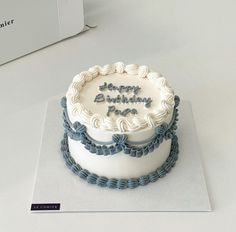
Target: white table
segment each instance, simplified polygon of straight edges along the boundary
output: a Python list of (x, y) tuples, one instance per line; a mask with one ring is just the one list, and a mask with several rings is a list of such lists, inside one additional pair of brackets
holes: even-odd
[[(96, 23), (98, 27), (80, 35), (29, 55), (0, 67), (0, 137), (1, 141), (0, 164), (0, 231), (67, 231), (129, 231), (198, 231), (236, 231), (236, 189), (235, 184), (236, 171), (235, 164), (236, 160), (234, 147), (235, 143), (236, 93), (235, 89), (236, 81), (236, 73), (235, 62), (236, 56), (235, 1), (216, 1), (210, 0), (190, 1), (186, 0), (174, 1), (86, 1), (85, 6), (86, 22), (91, 23)], [(31, 214), (29, 210), (37, 161), (42, 119), (42, 102), (52, 96), (66, 91), (67, 87), (75, 74), (95, 64), (104, 64), (121, 60), (127, 63), (147, 64), (154, 69), (159, 70), (165, 75), (181, 98), (191, 100), (202, 150), (202, 159), (211, 201), (213, 208), (213, 212), (205, 213), (94, 213)], [(18, 120), (18, 114), (26, 116), (24, 122)], [(27, 122), (30, 122), (32, 132), (28, 134)], [(29, 107), (33, 107), (33, 114), (27, 114)]]

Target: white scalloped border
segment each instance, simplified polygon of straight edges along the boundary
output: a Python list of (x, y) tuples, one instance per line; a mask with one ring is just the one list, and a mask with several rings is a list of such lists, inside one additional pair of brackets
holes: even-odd
[[(152, 128), (157, 126), (164, 122), (168, 115), (172, 112), (174, 105), (174, 92), (168, 84), (167, 80), (160, 74), (156, 72), (151, 72), (148, 67), (143, 65), (139, 66), (136, 64), (125, 65), (121, 62), (118, 62), (114, 64), (108, 64), (102, 67), (97, 65), (93, 67), (91, 67), (88, 71), (84, 71), (74, 77), (72, 82), (67, 92), (66, 96), (67, 100), (67, 104), (70, 104), (72, 112), (71, 112), (74, 117), (78, 117), (82, 122), (95, 128), (109, 131), (128, 132), (135, 131), (146, 128)], [(106, 75), (111, 74), (116, 72), (121, 74), (126, 73), (132, 75), (136, 75), (140, 78), (146, 78), (154, 83), (153, 84), (160, 90), (161, 103), (159, 108), (155, 111), (151, 113), (147, 113), (143, 118), (136, 116), (130, 118), (122, 117), (124, 116), (119, 117), (115, 120), (105, 116), (92, 112), (85, 107), (81, 102), (80, 104), (79, 94), (85, 83), (90, 81), (100, 75)]]

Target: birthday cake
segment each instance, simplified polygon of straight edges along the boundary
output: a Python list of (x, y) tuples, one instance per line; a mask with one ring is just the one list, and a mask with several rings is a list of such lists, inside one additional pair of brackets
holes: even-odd
[(113, 64), (109, 64), (102, 67), (97, 65), (75, 76), (67, 91), (66, 96), (62, 98), (61, 103), (63, 110), (64, 131), (65, 131), (61, 146), (62, 153), (68, 167), (77, 175), (91, 184), (95, 184), (102, 187), (116, 188), (120, 189), (133, 188), (146, 185), (151, 182), (154, 182), (163, 177), (168, 173), (175, 164), (178, 157), (178, 139), (176, 133), (178, 117), (178, 113), (179, 97), (175, 95), (173, 90), (169, 85), (166, 79), (160, 73), (152, 71), (146, 66), (139, 66), (135, 64), (125, 65), (121, 62)]

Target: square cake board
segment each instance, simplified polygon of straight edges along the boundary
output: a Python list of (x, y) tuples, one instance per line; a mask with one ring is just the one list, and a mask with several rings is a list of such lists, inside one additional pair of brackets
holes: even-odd
[(50, 203), (55, 203), (60, 204), (60, 210), (32, 210), (31, 204), (31, 212), (115, 212), (135, 212), (176, 211), (211, 211), (210, 204), (201, 162), (200, 150), (196, 131), (190, 103), (186, 101), (182, 101), (179, 107), (179, 118), (177, 134), (178, 135), (180, 148), (179, 158), (174, 168), (164, 177), (153, 183), (133, 189), (127, 189), (123, 190), (104, 188), (89, 184), (73, 173), (66, 165), (60, 150), (60, 143), (63, 136), (62, 113), (62, 109), (60, 105), (60, 97), (54, 97), (48, 101), (43, 133), (33, 195), (32, 204), (38, 204), (42, 205)]

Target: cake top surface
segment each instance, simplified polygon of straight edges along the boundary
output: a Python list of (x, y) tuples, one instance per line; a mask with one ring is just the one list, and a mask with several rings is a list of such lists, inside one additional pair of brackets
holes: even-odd
[(121, 62), (107, 65), (102, 67), (97, 65), (75, 76), (66, 94), (68, 110), (70, 111), (74, 121), (78, 121), (91, 127), (114, 132), (125, 132), (136, 131), (147, 128), (152, 128), (157, 126), (164, 122), (173, 109), (174, 105), (174, 93), (172, 89), (168, 84), (165, 78), (156, 72), (150, 71), (147, 66), (139, 66), (135, 64), (125, 65)]

